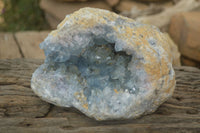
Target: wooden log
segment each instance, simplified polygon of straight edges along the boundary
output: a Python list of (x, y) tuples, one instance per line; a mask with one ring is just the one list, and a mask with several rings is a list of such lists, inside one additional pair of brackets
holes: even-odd
[(177, 132), (175, 133), (187, 132), (200, 133), (200, 69), (192, 67), (179, 67), (175, 68), (177, 85), (173, 96), (161, 106), (158, 109), (155, 113), (147, 115), (137, 119), (119, 121), (103, 121), (99, 122), (89, 118), (74, 108), (68, 108), (58, 107), (43, 101), (33, 93), (30, 87), (30, 82), (31, 76), (34, 71), (42, 62), (42, 60), (30, 59), (16, 59), (12, 60), (0, 60), (0, 133), (7, 133), (13, 132), (18, 133), (33, 133), (38, 132), (47, 133), (60, 133), (64, 132), (71, 133), (119, 133), (123, 132), (134, 133), (163, 132)]

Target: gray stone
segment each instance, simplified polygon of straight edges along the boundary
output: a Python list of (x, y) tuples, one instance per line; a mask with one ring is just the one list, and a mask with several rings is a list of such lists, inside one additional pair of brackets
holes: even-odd
[(31, 84), (33, 91), (44, 100), (59, 106), (68, 107), (74, 107), (78, 109), (88, 116), (97, 120), (120, 119), (136, 118), (144, 114), (152, 113), (165, 101), (171, 96), (175, 87), (175, 74), (172, 65), (173, 59), (168, 45), (169, 41), (165, 34), (161, 33), (156, 27), (140, 23), (133, 20), (102, 9), (87, 8), (83, 8), (69, 15), (58, 25), (57, 30), (51, 32), (40, 46), (44, 50), (46, 58), (44, 63), (33, 73)]

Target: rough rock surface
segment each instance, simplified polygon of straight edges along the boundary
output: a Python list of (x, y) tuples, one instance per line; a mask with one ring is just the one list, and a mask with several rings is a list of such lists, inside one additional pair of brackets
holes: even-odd
[(171, 53), (173, 57), (172, 56), (173, 60), (173, 63), (172, 61), (173, 67), (176, 67), (181, 66), (181, 62), (180, 57), (181, 55), (178, 49), (177, 43), (176, 45), (174, 42), (169, 35), (170, 34), (165, 33), (167, 38), (168, 38), (168, 44), (170, 48)]
[(20, 52), (15, 40), (14, 35), (11, 33), (2, 33), (1, 31), (0, 36), (0, 59), (10, 59), (17, 58), (21, 58)]
[[(185, 57), (195, 61), (200, 62), (200, 36), (199, 38), (200, 32), (200, 12), (189, 12), (185, 13), (179, 13), (172, 17), (169, 29), (169, 33), (172, 38), (176, 43), (177, 44), (182, 55)], [(190, 63), (186, 63), (185, 65), (191, 64)], [(191, 66), (195, 66), (192, 63)], [(185, 62), (185, 61), (186, 60), (182, 61)]]
[(20, 47), (23, 54), (23, 57), (26, 58), (40, 59), (44, 59), (45, 58), (44, 53), (39, 47), (38, 44), (42, 42), (47, 35), (48, 35), (49, 31), (39, 31), (41, 32), (35, 31), (22, 31), (24, 32), (19, 32), (15, 33), (16, 40), (18, 43), (18, 44)]
[(141, 21), (141, 22), (150, 24), (154, 25), (158, 27), (163, 31), (167, 31), (168, 30), (168, 26), (170, 23), (171, 17), (178, 13), (191, 11), (194, 10), (198, 10), (200, 7), (200, 2), (196, 0), (181, 0), (177, 2), (178, 3), (173, 6), (168, 8), (167, 8), (161, 12), (160, 13), (146, 16), (137, 17), (137, 19), (135, 20)]
[(115, 5), (119, 4), (120, 0), (106, 0), (107, 3), (112, 7), (117, 6)]
[(161, 33), (156, 27), (139, 23), (133, 20), (102, 9), (84, 8), (67, 16), (58, 26), (57, 30), (51, 32), (45, 40), (40, 46), (44, 50), (46, 58), (44, 63), (35, 71), (32, 77), (31, 86), (34, 92), (44, 100), (59, 106), (70, 107), (75, 107), (87, 115), (98, 120), (119, 119), (136, 118), (142, 115), (154, 112), (158, 106), (168, 99), (173, 93), (175, 86), (175, 75), (172, 66), (172, 56), (170, 53), (169, 41), (165, 34)]
[(129, 12), (133, 9), (131, 8), (136, 8), (140, 10), (143, 10), (149, 7), (146, 5), (146, 4), (134, 1), (130, 0), (122, 0), (124, 1), (120, 1), (120, 2), (116, 7), (117, 10), (121, 13), (125, 12)]
[(183, 64), (183, 66), (191, 66), (195, 67), (200, 68), (200, 62), (197, 61), (187, 57), (183, 56), (181, 56), (181, 64)]

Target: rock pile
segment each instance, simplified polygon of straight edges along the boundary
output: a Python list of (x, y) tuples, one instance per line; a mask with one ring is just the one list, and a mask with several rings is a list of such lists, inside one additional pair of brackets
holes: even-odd
[[(137, 16), (140, 16), (154, 14), (160, 12), (160, 10), (167, 6), (172, 5), (172, 2), (170, 1), (169, 0), (166, 4), (166, 0), (159, 1), (161, 0), (137, 0), (139, 1), (133, 0), (41, 0), (40, 7), (45, 11), (45, 15), (52, 28), (55, 29), (57, 25), (58, 24), (63, 20), (66, 14), (69, 14), (81, 8), (86, 7), (90, 7), (104, 9), (112, 11), (119, 13), (125, 14), (135, 12), (132, 14), (137, 14)], [(159, 2), (159, 4), (156, 6), (151, 7), (151, 9), (148, 8), (148, 6), (151, 2), (155, 3)], [(165, 3), (160, 3), (161, 2), (165, 2)], [(151, 12), (149, 13), (146, 12)]]

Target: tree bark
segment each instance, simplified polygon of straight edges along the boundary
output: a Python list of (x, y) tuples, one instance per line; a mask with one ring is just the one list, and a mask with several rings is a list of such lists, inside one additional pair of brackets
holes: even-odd
[(162, 132), (174, 132), (178, 133), (185, 132), (189, 132), (200, 133), (200, 69), (192, 67), (179, 67), (175, 68), (177, 85), (173, 96), (161, 106), (158, 109), (155, 113), (135, 119), (119, 121), (105, 121), (99, 122), (89, 118), (74, 108), (68, 108), (58, 107), (43, 101), (33, 93), (30, 87), (30, 82), (31, 76), (34, 71), (42, 62), (42, 60), (24, 59), (15, 59), (11, 60), (0, 60), (0, 132), (3, 133), (33, 133), (38, 132), (47, 133), (60, 133), (64, 132), (71, 133), (119, 133), (124, 132), (133, 133)]

